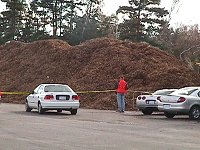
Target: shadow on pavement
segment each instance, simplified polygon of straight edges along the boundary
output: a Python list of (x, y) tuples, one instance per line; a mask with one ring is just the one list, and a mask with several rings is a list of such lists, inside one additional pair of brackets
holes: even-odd
[(35, 112), (34, 110), (30, 112), (22, 111), (11, 111), (11, 113), (22, 115), (29, 116), (45, 117), (60, 116), (74, 116), (72, 115), (71, 114), (71, 113), (67, 111), (64, 111), (60, 113), (59, 111), (59, 113), (55, 111), (47, 111), (42, 114), (38, 114), (37, 109)]

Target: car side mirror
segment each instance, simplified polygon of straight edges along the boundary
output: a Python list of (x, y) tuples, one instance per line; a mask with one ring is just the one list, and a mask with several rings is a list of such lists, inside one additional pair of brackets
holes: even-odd
[(35, 94), (37, 93), (33, 91), (31, 92), (29, 93), (31, 94)]

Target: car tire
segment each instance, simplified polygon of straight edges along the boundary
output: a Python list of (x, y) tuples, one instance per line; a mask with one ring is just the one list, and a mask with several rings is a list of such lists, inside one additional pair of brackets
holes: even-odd
[(164, 112), (164, 115), (168, 118), (172, 118), (176, 115), (175, 114), (167, 112)]
[(69, 112), (71, 112), (71, 115), (76, 115), (77, 113), (77, 109), (73, 109)]
[(200, 118), (200, 107), (198, 106), (194, 106), (190, 109), (189, 114), (189, 118), (192, 120), (196, 120)]
[(29, 107), (28, 102), (26, 99), (25, 104), (25, 111), (27, 112), (31, 112), (32, 109)]
[(58, 113), (61, 113), (63, 111), (61, 110), (57, 110)]
[(142, 113), (145, 115), (151, 115), (153, 113), (153, 109), (149, 108), (145, 108), (147, 109), (142, 110)]
[(44, 113), (44, 109), (42, 107), (41, 103), (39, 101), (38, 106), (38, 112), (39, 114), (43, 114)]

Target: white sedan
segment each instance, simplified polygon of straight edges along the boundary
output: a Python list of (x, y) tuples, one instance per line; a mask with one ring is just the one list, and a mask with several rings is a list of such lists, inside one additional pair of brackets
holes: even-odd
[(139, 95), (136, 100), (136, 104), (138, 109), (145, 115), (150, 115), (154, 112), (152, 111), (158, 111), (158, 102), (160, 98), (161, 95), (167, 95), (175, 91), (177, 89), (160, 89), (162, 90), (158, 90), (153, 93), (151, 94), (153, 95)]
[(182, 88), (174, 92), (173, 92), (167, 96), (161, 96), (159, 100), (160, 100), (158, 107), (159, 111), (163, 111), (166, 117), (168, 118), (172, 118), (176, 115), (189, 115), (189, 118), (192, 119), (200, 119), (200, 87), (184, 87), (186, 88)]
[(72, 115), (76, 115), (77, 113), (77, 111), (80, 106), (80, 101), (79, 103), (80, 98), (68, 85), (60, 84), (41, 84), (36, 88), (34, 89), (33, 93), (27, 96), (25, 103), (25, 109), (28, 113), (29, 112), (33, 109), (37, 109), (39, 114), (41, 114), (49, 110), (57, 110), (57, 112), (62, 112), (63, 110), (70, 111)]

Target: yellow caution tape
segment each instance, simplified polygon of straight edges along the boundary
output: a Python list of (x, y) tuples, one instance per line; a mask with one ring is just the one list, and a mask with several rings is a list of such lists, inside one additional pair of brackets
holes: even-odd
[[(83, 94), (96, 93), (102, 93), (109, 92), (113, 92), (116, 90), (106, 90), (102, 91), (80, 91), (75, 93), (79, 94)], [(1, 94), (6, 95), (27, 95), (31, 93), (32, 92), (1, 92)]]
[[(85, 91), (75, 92), (79, 94), (83, 94), (96, 93), (103, 93), (112, 92), (116, 92), (116, 90), (106, 90), (102, 91)], [(128, 91), (126, 92), (140, 93), (147, 93), (151, 94), (151, 92), (141, 91), (140, 91), (126, 90)]]
[(31, 93), (29, 92), (1, 92), (1, 94), (6, 95), (27, 95)]
[[(98, 93), (105, 93), (110, 92), (114, 92), (117, 90), (106, 90), (102, 91), (79, 91), (75, 93), (79, 94), (83, 94)], [(26, 95), (31, 94), (31, 92), (1, 92), (2, 95)], [(139, 91), (128, 90), (127, 92), (138, 93), (147, 93), (151, 94), (151, 92)]]
[(96, 93), (102, 93), (111, 92), (115, 92), (117, 90), (106, 90), (102, 91), (80, 91), (75, 93), (79, 94), (83, 94)]

